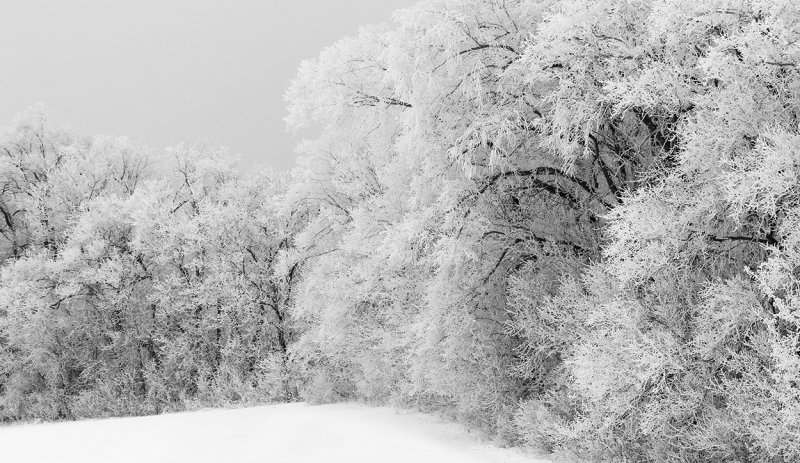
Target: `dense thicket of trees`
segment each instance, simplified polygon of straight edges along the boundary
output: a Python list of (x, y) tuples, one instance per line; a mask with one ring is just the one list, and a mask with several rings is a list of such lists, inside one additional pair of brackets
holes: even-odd
[(169, 169), (148, 169), (149, 153), (124, 139), (83, 138), (52, 128), (39, 108), (24, 114), (0, 139), (0, 202), (3, 268), (0, 292), (0, 418), (56, 418), (156, 412), (189, 404), (266, 400), (363, 400), (441, 410), (509, 441), (543, 447), (578, 461), (795, 461), (800, 458), (800, 288), (800, 74), (800, 6), (789, 0), (429, 0), (396, 14), (394, 25), (365, 28), (303, 64), (287, 94), (290, 129), (313, 128), (318, 136), (301, 144), (299, 164), (290, 177), (238, 174), (221, 149), (202, 145), (177, 145)]
[(2, 137), (2, 208), (5, 239), (0, 297), (0, 419), (47, 419), (147, 413), (182, 407), (193, 401), (222, 403), (247, 399), (286, 398), (296, 393), (284, 374), (288, 346), (294, 335), (286, 314), (291, 277), (275, 277), (276, 255), (291, 246), (292, 229), (300, 222), (283, 212), (279, 197), (286, 181), (269, 174), (242, 177), (231, 169), (231, 161), (219, 148), (183, 145), (172, 148), (173, 161), (163, 174), (154, 175), (149, 154), (125, 139), (83, 138), (52, 128), (43, 109), (35, 108), (21, 115)]
[(303, 66), (288, 95), (291, 125), (323, 126), (320, 137), (304, 146), (305, 159), (296, 176), (293, 193), (310, 207), (309, 232), (323, 255), (310, 264), (294, 307), (297, 316), (308, 323), (295, 350), (315, 362), (313, 394), (396, 400), (444, 409), (499, 434), (588, 460), (621, 458), (632, 461), (790, 461), (798, 458), (797, 332), (793, 248), (798, 116), (798, 5), (789, 1), (512, 1), (427, 1), (398, 14), (394, 29), (365, 29), (356, 37), (343, 40)]

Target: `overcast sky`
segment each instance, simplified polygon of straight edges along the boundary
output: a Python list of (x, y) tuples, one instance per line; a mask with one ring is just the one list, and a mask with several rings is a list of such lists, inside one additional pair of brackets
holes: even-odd
[(34, 103), (45, 103), (57, 124), (68, 125), (85, 134), (127, 135), (158, 150), (181, 139), (204, 138), (215, 140), (242, 154), (246, 165), (268, 164), (282, 170), (293, 165), (295, 141), (285, 132), (283, 94), (302, 59), (316, 56), (321, 49), (343, 36), (354, 34), (361, 25), (390, 21), (393, 10), (414, 4), (413, 0), (0, 0), (0, 126), (7, 126), (15, 115)]

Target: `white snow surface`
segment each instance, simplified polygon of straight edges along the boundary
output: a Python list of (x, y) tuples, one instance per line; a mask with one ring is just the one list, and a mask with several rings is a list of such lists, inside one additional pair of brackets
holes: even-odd
[(153, 416), (41, 424), (16, 425), (0, 427), (0, 461), (12, 463), (69, 462), (92, 463), (155, 463), (159, 462), (224, 463), (345, 463), (521, 463), (546, 462), (515, 450), (495, 447), (462, 427), (425, 414), (352, 404), (314, 405), (295, 403), (226, 410), (207, 410)]

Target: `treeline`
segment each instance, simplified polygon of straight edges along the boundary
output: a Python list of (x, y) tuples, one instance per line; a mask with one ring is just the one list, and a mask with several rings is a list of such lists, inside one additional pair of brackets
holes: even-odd
[(287, 181), (270, 174), (243, 176), (233, 171), (231, 158), (215, 146), (181, 145), (171, 148), (171, 162), (154, 163), (149, 152), (125, 139), (79, 137), (51, 126), (43, 108), (33, 108), (21, 114), (0, 142), (0, 203), (3, 265), (0, 280), (0, 419), (60, 419), (154, 413), (182, 408), (192, 403), (219, 404), (249, 400), (285, 399), (297, 394), (284, 373), (287, 349), (294, 335), (287, 320), (287, 299), (293, 275), (275, 273), (276, 255), (291, 246), (292, 228), (300, 223), (282, 211), (279, 197)]
[(37, 111), (22, 118), (2, 141), (2, 232), (6, 239), (0, 298), (0, 413), (8, 419), (53, 418), (158, 412), (199, 402), (222, 403), (262, 400), (364, 400), (444, 411), (511, 442), (541, 446), (567, 458), (592, 461), (795, 461), (800, 459), (800, 91), (800, 5), (790, 0), (444, 0), (424, 2), (395, 14), (394, 25), (365, 28), (303, 64), (287, 95), (290, 129), (315, 128), (319, 137), (301, 144), (301, 157), (291, 177), (236, 174), (217, 149), (179, 145), (169, 171), (155, 176), (145, 169), (147, 154), (125, 140), (82, 139), (48, 128)]

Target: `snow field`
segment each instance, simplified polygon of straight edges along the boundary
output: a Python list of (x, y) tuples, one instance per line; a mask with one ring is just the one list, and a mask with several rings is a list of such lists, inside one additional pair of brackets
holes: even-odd
[(76, 462), (85, 463), (180, 463), (339, 463), (544, 463), (517, 450), (497, 448), (468, 433), (460, 426), (423, 414), (351, 404), (341, 404), (316, 406), (298, 403), (228, 410), (208, 410), (154, 416), (0, 427), (0, 454), (3, 462), (14, 463)]

